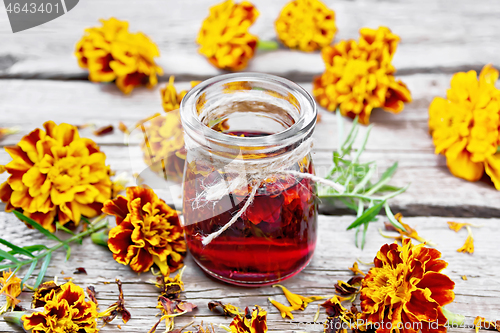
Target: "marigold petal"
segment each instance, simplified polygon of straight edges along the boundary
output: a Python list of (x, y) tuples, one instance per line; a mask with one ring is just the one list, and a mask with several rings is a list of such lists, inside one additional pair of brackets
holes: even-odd
[(137, 252), (136, 256), (132, 258), (129, 264), (129, 265), (134, 271), (139, 272), (145, 272), (149, 270), (153, 264), (154, 263), (153, 258), (153, 256), (147, 251), (141, 248), (137, 250)]
[(106, 201), (101, 211), (107, 214), (116, 216), (116, 224), (119, 226), (126, 217), (129, 212), (128, 205), (128, 199), (123, 196), (119, 195), (116, 199)]
[(475, 181), (479, 180), (482, 176), (485, 168), (483, 163), (476, 163), (471, 161), (471, 154), (466, 151), (462, 151), (455, 155), (449, 153), (453, 150), (450, 148), (446, 154), (447, 158), (447, 165), (451, 173), (455, 176), (470, 181)]
[(490, 177), (494, 185), (497, 190), (500, 190), (500, 154), (498, 154), (487, 157), (485, 164), (485, 170), (486, 172)]
[(428, 290), (417, 289), (411, 293), (411, 297), (409, 301), (404, 305), (404, 310), (410, 313), (416, 317), (420, 321), (428, 321), (428, 322), (436, 320), (438, 316), (438, 312), (437, 309), (439, 305), (434, 300), (430, 299), (431, 292)]
[(421, 281), (416, 286), (423, 289), (428, 288), (432, 292), (431, 297), (442, 306), (446, 305), (450, 303), (454, 300), (454, 292), (451, 290), (454, 288), (455, 284), (449, 277), (443, 274), (435, 272), (427, 272), (423, 277)]

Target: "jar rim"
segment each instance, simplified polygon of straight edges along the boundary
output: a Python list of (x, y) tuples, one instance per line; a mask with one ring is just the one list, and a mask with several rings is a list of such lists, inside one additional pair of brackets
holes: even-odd
[[(215, 143), (236, 146), (254, 147), (270, 145), (285, 145), (295, 142), (311, 133), (316, 123), (317, 113), (317, 109), (316, 104), (312, 96), (303, 88), (299, 85), (287, 79), (273, 75), (261, 73), (245, 72), (234, 73), (221, 75), (205, 80), (194, 87), (183, 97), (180, 106), (180, 113), (182, 124), (186, 133), (192, 137), (193, 134), (202, 135), (204, 139)], [(232, 136), (217, 131), (204, 124), (198, 115), (197, 106), (197, 101), (207, 89), (216, 84), (221, 86), (225, 84), (239, 81), (260, 82), (270, 84), (286, 89), (294, 96), (301, 107), (298, 119), (291, 126), (280, 132), (264, 136), (254, 137), (246, 137)]]

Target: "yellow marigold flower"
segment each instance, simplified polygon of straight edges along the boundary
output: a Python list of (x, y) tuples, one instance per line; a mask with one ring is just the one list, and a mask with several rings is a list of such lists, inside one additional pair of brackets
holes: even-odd
[(371, 113), (374, 108), (381, 108), (394, 113), (398, 113), (403, 110), (405, 102), (411, 102), (411, 96), (410, 92), (404, 83), (396, 80), (394, 76), (395, 70), (391, 62), (400, 38), (385, 27), (380, 27), (376, 30), (367, 28), (360, 29), (360, 41), (350, 40), (342, 41), (334, 45), (323, 48), (322, 55), (327, 69), (322, 75), (315, 78), (313, 82), (313, 94), (320, 105), (333, 113), (338, 107), (342, 115), (352, 118), (359, 116), (360, 123), (367, 124)]
[(106, 155), (100, 151), (96, 143), (90, 139), (80, 137), (76, 127), (65, 123), (58, 125), (51, 121), (44, 123), (44, 129), (36, 129), (29, 134), (23, 137), (17, 145), (4, 147), (13, 160), (5, 166), (7, 172), (11, 174), (7, 181), (0, 185), (0, 199), (7, 203), (5, 211), (19, 210), (36, 221), (49, 231), (54, 232), (56, 219), (62, 225), (70, 223), (69, 227), (78, 226), (82, 215), (91, 218), (100, 214), (103, 203), (111, 197), (111, 189), (110, 170), (105, 164)]
[(126, 191), (126, 197), (120, 195), (115, 199), (106, 202), (102, 211), (107, 214), (116, 216), (116, 222), (117, 226), (110, 230), (108, 244), (115, 260), (121, 264), (128, 265), (136, 272), (147, 272), (154, 263), (160, 268), (162, 274), (167, 275), (170, 271), (174, 271), (183, 266), (183, 259), (186, 253), (186, 243), (184, 239), (184, 232), (179, 220), (178, 212), (171, 208), (150, 189), (138, 187), (129, 187)]
[(324, 297), (322, 296), (312, 296), (306, 297), (290, 292), (288, 289), (281, 285), (277, 284), (276, 284), (272, 286), (281, 288), (285, 296), (294, 310), (304, 310), (308, 305), (310, 303), (314, 301), (324, 299)]
[(21, 294), (21, 279), (11, 272), (9, 268), (9, 272), (5, 271), (1, 274), (3, 275), (0, 279), (0, 295), (6, 295), (6, 302), (0, 309), (0, 314), (6, 313), (9, 309), (14, 310), (15, 306), (21, 301), (16, 298)]
[(239, 315), (235, 316), (233, 320), (230, 325), (230, 329), (232, 333), (266, 333), (268, 329), (267, 324), (267, 312), (257, 305), (256, 304), (254, 308), (251, 313), (247, 307), (245, 310), (245, 316)]
[(184, 139), (179, 110), (173, 110), (164, 115), (159, 115), (149, 120), (149, 125), (144, 127), (144, 135), (145, 139), (141, 146), (143, 153), (144, 161), (149, 165), (152, 170), (160, 174), (168, 180), (179, 181), (182, 179), (186, 154), (184, 146)]
[(482, 226), (480, 225), (475, 225), (471, 223), (464, 223), (448, 221), (447, 223), (449, 228), (450, 229), (456, 232), (460, 231), (463, 227), (474, 227), (479, 228)]
[(134, 87), (141, 85), (153, 86), (157, 84), (157, 75), (162, 75), (164, 71), (155, 63), (154, 58), (160, 55), (158, 48), (144, 33), (129, 33), (128, 28), (128, 22), (111, 18), (107, 20), (100, 20), (103, 26), (85, 29), (85, 34), (76, 46), (75, 52), (80, 67), (89, 69), (89, 79), (94, 82), (108, 82), (115, 81), (119, 89), (126, 94), (130, 93)]
[(287, 47), (307, 52), (318, 50), (331, 44), (336, 32), (335, 19), (335, 12), (329, 8), (319, 0), (294, 0), (284, 6), (275, 22), (275, 27), (278, 38)]
[(500, 91), (495, 87), (495, 83), (498, 78), (499, 72), (490, 65), (486, 65), (482, 70), (478, 80), (476, 71), (470, 71), (466, 73), (461, 72), (454, 75), (451, 80), (451, 87), (447, 92), (447, 98), (436, 97), (429, 106), (429, 129), (436, 147), (435, 153), (445, 155), (450, 172), (455, 176), (470, 181), (476, 181), (480, 179), (485, 171), (489, 175), (497, 190), (500, 190), (500, 155), (498, 151), (500, 140), (499, 130), (500, 124)]
[(447, 276), (440, 273), (448, 264), (444, 261), (439, 259), (441, 254), (438, 250), (426, 247), (422, 244), (413, 246), (410, 239), (405, 238), (401, 247), (396, 243), (383, 245), (374, 260), (374, 265), (363, 280), (360, 295), (361, 306), (365, 323), (369, 324), (384, 323), (383, 327), (379, 328), (377, 332), (386, 332), (385, 328), (392, 324), (391, 331), (395, 331), (399, 327), (410, 327), (414, 329), (418, 328), (424, 333), (445, 331), (444, 324), (448, 321), (443, 313), (442, 307), (454, 300), (454, 282)]
[(255, 21), (259, 14), (253, 4), (247, 1), (236, 3), (232, 0), (228, 0), (210, 8), (210, 14), (203, 22), (197, 38), (197, 42), (200, 46), (199, 52), (207, 58), (209, 62), (217, 68), (234, 71), (242, 70), (247, 66), (248, 62), (254, 55), (258, 40), (258, 37), (248, 32), (249, 28)]
[(53, 333), (80, 332), (93, 333), (99, 331), (96, 321), (97, 315), (96, 304), (91, 301), (85, 301), (85, 296), (84, 291), (81, 287), (74, 285), (71, 281), (61, 286), (60, 291), (53, 290), (46, 297), (46, 302), (42, 311), (22, 316), (23, 326), (25, 330), (31, 330), (32, 333)]

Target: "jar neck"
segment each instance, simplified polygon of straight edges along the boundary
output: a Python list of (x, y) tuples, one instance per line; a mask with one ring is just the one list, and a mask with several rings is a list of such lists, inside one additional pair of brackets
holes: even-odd
[(181, 103), (181, 119), (185, 134), (186, 147), (189, 154), (189, 149), (204, 149), (213, 154), (231, 159), (256, 159), (274, 157), (288, 153), (310, 139), (315, 126), (317, 111), (313, 98), (303, 88), (292, 82), (282, 78), (270, 75), (253, 73), (238, 73), (219, 76), (203, 82), (193, 88), (184, 98)]

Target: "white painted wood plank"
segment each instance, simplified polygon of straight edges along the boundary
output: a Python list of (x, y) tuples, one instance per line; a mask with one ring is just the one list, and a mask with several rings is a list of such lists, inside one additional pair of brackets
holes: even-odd
[[(219, 1), (213, 0), (164, 1), (148, 0), (125, 5), (119, 0), (95, 1), (89, 0), (78, 4), (72, 11), (55, 20), (30, 30), (12, 34), (5, 11), (0, 14), (0, 33), (2, 44), (0, 51), (0, 77), (79, 78), (86, 77), (85, 72), (78, 68), (76, 60), (72, 55), (74, 46), (81, 36), (85, 28), (96, 25), (99, 18), (107, 18), (113, 16), (130, 21), (131, 31), (142, 31), (150, 36), (159, 46), (162, 56), (159, 62), (168, 74), (187, 76), (195, 75), (205, 77), (219, 73), (198, 54), (195, 40), (202, 21), (207, 15), (209, 7)], [(479, 68), (487, 63), (500, 63), (500, 47), (497, 41), (500, 36), (500, 24), (497, 18), (500, 11), (500, 3), (493, 0), (482, 1), (480, 6), (467, 0), (453, 1), (397, 1), (383, 2), (370, 0), (342, 1), (326, 1), (336, 12), (338, 32), (335, 40), (358, 38), (358, 30), (362, 27), (388, 26), (403, 39), (393, 62), (400, 73), (438, 71), (452, 71), (458, 68)], [(276, 52), (258, 54), (247, 70), (272, 73), (285, 76), (301, 75), (307, 77), (322, 72), (323, 66), (320, 55), (280, 50)], [(289, 0), (254, 0), (255, 4), (261, 13), (260, 17), (252, 28), (252, 32), (266, 40), (275, 38), (273, 23), (282, 7)]]
[[(456, 298), (447, 308), (452, 311), (466, 315), (469, 324), (478, 315), (494, 320), (500, 310), (500, 285), (497, 266), (499, 255), (496, 249), (496, 236), (500, 230), (500, 219), (460, 219), (459, 221), (484, 225), (482, 229), (474, 229), (474, 234), (476, 249), (473, 255), (457, 253), (456, 249), (462, 245), (466, 236), (465, 232), (456, 233), (448, 229), (446, 224), (447, 218), (420, 217), (416, 218), (406, 218), (405, 222), (416, 228), (421, 236), (437, 242), (437, 248), (449, 264), (445, 272), (456, 284), (455, 290)], [(86, 239), (82, 246), (74, 245), (73, 256), (65, 263), (63, 251), (57, 252), (49, 267), (47, 279), (67, 277), (72, 277), (75, 283), (82, 286), (95, 285), (102, 309), (116, 301), (117, 293), (115, 284), (104, 284), (117, 278), (122, 279), (126, 304), (133, 317), (126, 326), (118, 320), (102, 329), (103, 332), (117, 332), (116, 324), (122, 324), (122, 330), (128, 332), (143, 332), (155, 323), (157, 289), (146, 282), (152, 277), (150, 273), (138, 275), (113, 260), (110, 252)], [(381, 221), (371, 226), (366, 247), (363, 251), (354, 247), (354, 233), (344, 230), (355, 218), (351, 216), (328, 217), (320, 215), (317, 250), (309, 266), (301, 273), (283, 283), (290, 291), (306, 295), (330, 295), (334, 293), (334, 285), (338, 279), (347, 280), (353, 275), (348, 269), (357, 258), (367, 262), (371, 261), (382, 244), (388, 241), (379, 235), (376, 229), (381, 226)], [(235, 287), (215, 281), (205, 275), (188, 256), (186, 262), (187, 267), (184, 276), (186, 291), (182, 296), (200, 306), (192, 316), (184, 316), (175, 320), (179, 327), (191, 321), (229, 325), (230, 319), (211, 314), (205, 305), (212, 299), (221, 300), (242, 307), (258, 304), (268, 311), (268, 324), (271, 332), (298, 330), (297, 322), (311, 322), (316, 310), (315, 302), (303, 312), (297, 312), (295, 324), (283, 320), (275, 308), (268, 303), (267, 296), (286, 303), (279, 289), (270, 287), (250, 288)], [(40, 243), (51, 244), (35, 231), (27, 229), (12, 214), (0, 213), (0, 227), (5, 238), (20, 245)], [(0, 318), (0, 332), (20, 332), (6, 323)], [(89, 275), (73, 275), (74, 268), (84, 266)], [(26, 293), (22, 297), (24, 307), (29, 304), (30, 294)], [(470, 332), (463, 329), (454, 329), (449, 332)], [(461, 275), (467, 275), (468, 281), (461, 280)], [(319, 320), (324, 320), (326, 316), (322, 313)], [(300, 330), (309, 330), (306, 324)], [(361, 265), (361, 269), (366, 271), (368, 267)]]

